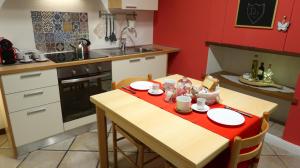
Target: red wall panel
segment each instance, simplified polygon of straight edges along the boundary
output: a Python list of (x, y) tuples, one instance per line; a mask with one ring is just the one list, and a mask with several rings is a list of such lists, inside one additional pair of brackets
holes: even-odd
[(159, 0), (159, 10), (155, 13), (154, 22), (154, 43), (174, 47), (180, 48), (181, 50), (178, 54), (169, 57), (168, 73), (177, 73), (198, 79), (200, 79), (206, 70), (208, 49), (204, 42), (207, 40), (208, 23), (209, 19), (209, 9), (210, 5), (209, 1), (201, 0), (190, 0), (186, 1), (180, 0)]
[(288, 119), (285, 126), (285, 129), (283, 138), (288, 141), (295, 144), (300, 145), (300, 121), (299, 123), (300, 119), (300, 76), (299, 74), (296, 90), (295, 97), (298, 102), (292, 105), (290, 111), (288, 115)]

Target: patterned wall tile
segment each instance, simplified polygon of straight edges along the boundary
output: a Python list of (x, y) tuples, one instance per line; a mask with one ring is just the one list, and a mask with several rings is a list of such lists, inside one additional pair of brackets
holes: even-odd
[(88, 25), (88, 13), (64, 12), (37, 11), (32, 11), (31, 14), (32, 21), (35, 41), (37, 49), (46, 52), (61, 51), (68, 50), (72, 50), (70, 44), (78, 45), (78, 38), (89, 38)]
[(80, 22), (88, 22), (88, 17), (87, 13), (81, 13), (80, 12), (79, 17)]

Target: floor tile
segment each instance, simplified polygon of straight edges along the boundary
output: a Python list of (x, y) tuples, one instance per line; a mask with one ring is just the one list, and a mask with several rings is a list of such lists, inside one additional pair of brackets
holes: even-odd
[[(122, 153), (118, 152), (118, 167), (123, 168), (132, 168), (131, 164), (129, 163)], [(158, 158), (149, 163), (144, 166), (146, 168), (163, 168), (164, 166), (164, 160), (162, 158)], [(113, 152), (109, 152), (109, 167), (113, 167), (114, 165), (113, 156)], [(156, 154), (150, 153), (145, 153), (144, 158), (145, 156), (145, 160), (144, 161), (151, 159), (156, 156)], [(135, 160), (136, 158), (136, 153), (134, 152), (125, 152), (131, 159)]]
[(64, 158), (59, 167), (60, 168), (96, 168), (98, 161), (99, 157), (98, 156), (98, 152), (85, 152), (73, 151), (69, 151)]
[(277, 123), (274, 123), (270, 128), (268, 132), (272, 134), (273, 135), (280, 137), (282, 137), (284, 129), (284, 126)]
[(269, 145), (271, 149), (275, 152), (276, 155), (293, 155), (291, 153), (284, 149), (284, 147), (272, 145), (271, 144)]
[(261, 155), (277, 155), (275, 153), (271, 148), (269, 144), (265, 143), (264, 144), (262, 150)]
[(0, 149), (0, 168), (16, 168), (24, 159), (27, 155), (20, 156), (18, 159), (14, 159), (13, 157), (13, 153), (12, 149)]
[(70, 146), (74, 139), (75, 138), (71, 138), (67, 139), (63, 141), (49, 146), (42, 149), (43, 150), (68, 150)]
[(19, 167), (22, 168), (56, 168), (58, 164), (59, 164), (65, 153), (65, 151), (47, 151), (39, 150), (29, 154), (28, 156), (22, 163)]
[(300, 166), (300, 156), (279, 156), (284, 163), (288, 168), (299, 168)]
[(94, 151), (98, 151), (98, 133), (92, 132), (88, 132), (77, 136), (75, 140), (72, 145), (71, 144), (70, 150), (77, 150)]
[(286, 168), (284, 164), (282, 162), (278, 157), (279, 156), (261, 156), (260, 159), (258, 166), (258, 168)]
[[(118, 147), (122, 149), (123, 151), (128, 152), (136, 152), (137, 150), (137, 148), (129, 141), (125, 139), (122, 140), (118, 142)], [(113, 134), (111, 133), (109, 133), (108, 140), (108, 151), (113, 151)], [(117, 136), (118, 138), (121, 137), (121, 134), (118, 133)]]

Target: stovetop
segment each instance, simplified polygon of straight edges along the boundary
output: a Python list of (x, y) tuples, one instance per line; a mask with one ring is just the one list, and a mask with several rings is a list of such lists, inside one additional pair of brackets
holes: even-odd
[(75, 61), (91, 59), (102, 58), (108, 57), (107, 55), (103, 55), (95, 52), (90, 52), (88, 57), (83, 58), (79, 58), (74, 52), (64, 52), (62, 53), (58, 53), (46, 54), (46, 57), (52, 61), (56, 63), (70, 62)]

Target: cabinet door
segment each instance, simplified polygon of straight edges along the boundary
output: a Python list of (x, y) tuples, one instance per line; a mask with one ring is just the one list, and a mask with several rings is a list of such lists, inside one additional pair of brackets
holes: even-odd
[(285, 127), (284, 135), (284, 139), (295, 144), (300, 145), (300, 133), (299, 135), (300, 125), (299, 121), (300, 117), (300, 74), (298, 78), (298, 83), (296, 88), (295, 99), (296, 101), (292, 104)]
[(144, 58), (145, 60), (145, 69), (147, 74), (151, 73), (153, 78), (154, 79), (155, 79), (167, 76), (167, 59), (168, 59), (167, 55), (163, 55), (159, 56), (148, 56)]
[(208, 40), (208, 41), (213, 42), (221, 42), (223, 37), (223, 33), (224, 25), (225, 20), (226, 8), (228, 1), (229, 0), (210, 0), (210, 6), (209, 21)]
[(114, 82), (118, 82), (122, 80), (130, 77), (143, 76), (147, 77), (147, 73), (145, 69), (145, 61), (142, 59), (144, 58), (133, 58), (131, 59), (115, 61), (112, 62), (112, 79)]
[(246, 28), (235, 27), (236, 23), (237, 12), (239, 0), (230, 0), (228, 2), (227, 9), (226, 18), (224, 26), (224, 35), (223, 42), (225, 43), (237, 45), (268, 49), (282, 51), (284, 46), (284, 44), (286, 37), (286, 33), (277, 31), (277, 22), (282, 20), (286, 16), (288, 20), (290, 20), (293, 3), (293, 0), (278, 0), (277, 11), (275, 15), (274, 26), (273, 24), (273, 29)]
[(59, 102), (45, 105), (24, 110), (13, 113), (10, 114), (10, 118), (13, 132), (16, 144), (17, 147), (26, 144), (57, 134), (63, 132), (63, 124), (61, 111), (61, 107)]
[(288, 52), (300, 53), (299, 41), (300, 37), (300, 2), (299, 0), (294, 2), (294, 7), (291, 19), (291, 24), (289, 30), (288, 28), (287, 39), (285, 45), (284, 50)]
[(146, 10), (158, 10), (158, 0), (122, 0), (122, 8), (125, 9), (129, 9)]

